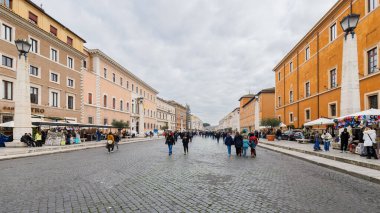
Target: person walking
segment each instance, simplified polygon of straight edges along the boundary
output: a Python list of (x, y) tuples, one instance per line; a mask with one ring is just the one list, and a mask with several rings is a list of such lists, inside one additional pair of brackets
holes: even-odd
[(243, 144), (243, 138), (237, 131), (234, 138), (234, 143), (236, 151), (236, 154), (237, 156), (241, 156), (242, 152), (241, 154), (242, 150)]
[(110, 131), (109, 134), (107, 136), (107, 145), (108, 153), (113, 152), (114, 148), (115, 139), (112, 133)]
[(314, 146), (314, 151), (319, 151), (321, 150), (320, 145), (320, 136), (317, 130), (314, 134), (314, 143), (315, 141)]
[(188, 154), (188, 145), (190, 141), (190, 138), (188, 133), (185, 133), (182, 139), (182, 141), (184, 149), (184, 155)]
[(217, 142), (218, 144), (221, 136), (220, 132), (217, 132), (216, 135)]
[(249, 138), (251, 150), (251, 157), (254, 158), (256, 157), (256, 151), (255, 149), (258, 143), (258, 137), (257, 139), (256, 135), (253, 135)]
[(325, 152), (329, 151), (330, 143), (332, 139), (332, 138), (331, 134), (326, 131), (328, 130), (324, 130), (324, 132), (321, 137), (324, 143), (324, 151), (327, 151)]
[(174, 144), (175, 146), (174, 134), (171, 132), (169, 132), (167, 137), (166, 138), (166, 142), (165, 142), (168, 146), (169, 152), (169, 156), (173, 155), (172, 154), (172, 149)]
[(341, 134), (340, 136), (341, 142), (341, 153), (346, 152), (347, 152), (348, 143), (350, 136), (350, 135), (347, 130), (347, 128), (344, 128), (344, 130)]
[(247, 157), (247, 151), (250, 145), (249, 142), (248, 137), (246, 134), (243, 138), (243, 157)]
[(231, 136), (230, 133), (227, 133), (226, 137), (225, 138), (224, 142), (227, 147), (228, 157), (231, 157), (231, 146), (232, 146), (234, 141)]
[(38, 147), (42, 147), (42, 135), (40, 131), (37, 131), (34, 138), (35, 138), (37, 148)]
[(367, 154), (367, 159), (372, 159), (370, 158), (374, 157), (374, 159), (378, 159), (377, 153), (376, 152), (374, 148), (374, 144), (376, 144), (376, 140), (377, 134), (376, 136), (376, 131), (371, 129), (372, 128), (367, 127), (364, 132), (363, 134), (364, 144), (365, 148), (366, 146)]
[(96, 140), (98, 143), (101, 139), (101, 133), (99, 129), (97, 129), (96, 132)]
[(118, 151), (118, 145), (121, 139), (121, 135), (117, 133), (116, 133), (114, 137), (115, 139), (115, 145)]

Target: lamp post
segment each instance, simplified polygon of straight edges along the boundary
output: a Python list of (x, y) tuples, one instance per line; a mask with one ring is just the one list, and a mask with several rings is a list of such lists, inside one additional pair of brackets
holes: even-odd
[(11, 144), (12, 147), (19, 147), (26, 146), (24, 142), (20, 142), (21, 137), (26, 133), (32, 133), (31, 114), (30, 88), (30, 80), (28, 70), (27, 55), (31, 47), (31, 45), (28, 41), (24, 40), (16, 40), (15, 43), (17, 49), (19, 53), (17, 64), (15, 88), (14, 92), (15, 92), (14, 98), (15, 104), (14, 119), (13, 138), (14, 140)]
[[(342, 74), (341, 93), (341, 99), (340, 114), (341, 116), (353, 113), (360, 111), (360, 90), (359, 83), (358, 64), (357, 41), (357, 37), (355, 33), (355, 30), (358, 24), (360, 15), (352, 13), (352, 0), (351, 1), (351, 8), (350, 14), (343, 18), (340, 23), (342, 28), (345, 33), (343, 44)], [(353, 36), (348, 36), (350, 34)]]
[(144, 117), (145, 119), (144, 111), (144, 107), (143, 102), (144, 104), (144, 98), (142, 97), (140, 97), (135, 100), (137, 100), (136, 102), (138, 106), (137, 109), (138, 107), (139, 113), (139, 133), (138, 131), (139, 136), (144, 136), (145, 132), (144, 124), (145, 122)]
[(259, 130), (260, 126), (260, 116), (259, 118), (260, 114), (259, 116), (260, 112), (259, 114), (260, 110), (260, 100), (258, 95), (256, 95), (255, 98), (255, 108), (254, 106), (255, 110), (254, 115), (255, 120), (254, 123), (255, 127), (254, 130)]

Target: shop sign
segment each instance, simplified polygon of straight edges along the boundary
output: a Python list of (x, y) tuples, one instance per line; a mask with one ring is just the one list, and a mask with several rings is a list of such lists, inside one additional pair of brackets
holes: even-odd
[[(45, 113), (45, 110), (40, 108), (31, 108), (31, 112), (34, 113)], [(5, 106), (4, 105), (3, 110), (8, 111), (14, 111), (14, 107), (9, 107)]]

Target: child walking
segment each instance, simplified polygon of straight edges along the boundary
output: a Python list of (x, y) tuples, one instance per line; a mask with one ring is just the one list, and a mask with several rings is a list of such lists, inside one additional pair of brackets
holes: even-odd
[(251, 157), (254, 158), (256, 157), (256, 151), (255, 149), (258, 143), (258, 138), (254, 135), (253, 135), (249, 138), (251, 150)]
[(247, 150), (249, 147), (249, 143), (248, 136), (245, 135), (243, 138), (243, 157), (246, 157), (247, 155)]

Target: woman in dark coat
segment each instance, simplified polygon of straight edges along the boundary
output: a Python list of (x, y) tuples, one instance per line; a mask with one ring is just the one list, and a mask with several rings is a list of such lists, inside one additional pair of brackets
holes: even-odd
[(226, 137), (225, 138), (225, 144), (227, 147), (228, 155), (230, 158), (231, 154), (231, 146), (232, 146), (234, 141), (233, 140), (230, 134), (231, 133), (227, 133)]
[(190, 137), (188, 133), (184, 133), (183, 138), (182, 136), (182, 141), (184, 149), (184, 155), (188, 154), (188, 146), (190, 139)]
[(241, 156), (242, 149), (243, 145), (243, 138), (237, 131), (234, 138), (234, 143), (236, 150), (236, 154), (237, 156)]
[(165, 142), (168, 146), (169, 152), (169, 156), (173, 155), (172, 154), (172, 148), (174, 144), (175, 146), (174, 134), (171, 132), (169, 132), (167, 137), (166, 138), (166, 142)]

